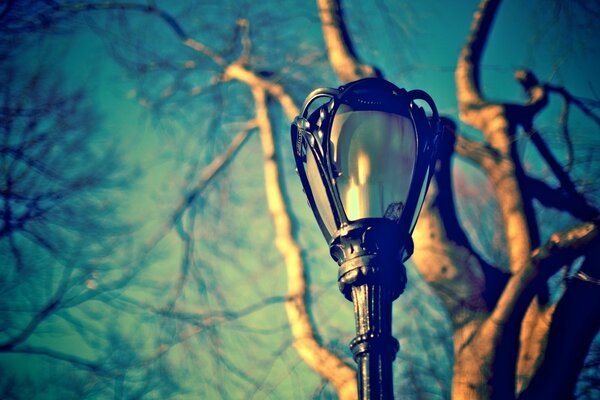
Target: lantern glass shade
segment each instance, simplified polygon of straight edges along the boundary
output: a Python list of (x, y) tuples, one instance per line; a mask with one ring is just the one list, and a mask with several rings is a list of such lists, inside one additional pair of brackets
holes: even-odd
[(321, 174), (313, 150), (309, 148), (306, 152), (306, 158), (305, 169), (307, 178), (311, 185), (311, 189), (315, 204), (321, 217), (322, 221), (330, 235), (337, 229), (330, 201), (327, 194), (325, 187), (322, 182)]
[[(410, 235), (418, 217), (431, 177), (437, 143), (442, 132), (439, 127), (439, 115), (432, 99), (428, 94), (420, 90), (407, 91), (379, 78), (368, 78), (347, 84), (338, 89), (320, 88), (311, 92), (303, 104), (302, 111), (291, 125), (292, 142), (297, 170), (310, 206), (328, 243), (355, 226), (393, 226), (396, 235)], [(414, 102), (418, 100), (428, 103), (432, 115), (428, 118), (424, 110)], [(312, 103), (327, 99), (310, 112)], [(382, 219), (396, 222), (390, 225)]]
[[(355, 110), (348, 105), (342, 104), (333, 118), (330, 137), (330, 149), (339, 198), (348, 220), (352, 221), (372, 217), (398, 220), (406, 203), (414, 171), (417, 154), (417, 137), (413, 122), (408, 116), (375, 110)], [(328, 199), (315, 192), (315, 200), (321, 212), (327, 209), (329, 205), (320, 202)], [(323, 217), (325, 224), (329, 225), (326, 211)], [(333, 215), (330, 222), (333, 224)]]
[(431, 168), (427, 168), (427, 169), (423, 178), (423, 182), (420, 189), (419, 196), (417, 200), (415, 211), (410, 225), (409, 226), (409, 231), (411, 234), (417, 222), (420, 212), (422, 206), (424, 202), (428, 187), (431, 176)]

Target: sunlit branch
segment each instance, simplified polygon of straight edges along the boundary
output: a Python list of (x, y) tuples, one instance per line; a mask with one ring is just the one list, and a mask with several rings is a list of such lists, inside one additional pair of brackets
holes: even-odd
[[(548, 85), (541, 85), (539, 81), (533, 72), (526, 70), (519, 70), (515, 72), (515, 77), (527, 93), (529, 98), (529, 102), (527, 106), (533, 105), (524, 122), (524, 127), (527, 132), (535, 132), (533, 125), (533, 118), (547, 103), (547, 93), (550, 89)], [(567, 145), (567, 150), (568, 164), (572, 163), (573, 157), (573, 148), (568, 129), (568, 116), (570, 101), (566, 96), (563, 96), (565, 101), (560, 116), (560, 123), (562, 127), (563, 136)], [(566, 167), (567, 170), (571, 167)]]
[[(452, 182), (452, 162), (455, 146), (459, 146), (461, 136), (456, 134), (456, 126), (450, 119), (444, 119), (444, 125), (449, 132), (439, 146), (440, 150), (434, 178), (429, 190), (422, 214), (414, 232), (415, 251), (412, 257), (420, 272), (428, 284), (432, 287), (447, 310), (455, 332), (470, 328), (469, 326), (484, 317), (496, 301), (494, 293), (502, 287), (503, 279), (493, 279), (484, 272), (491, 268), (475, 250), (471, 244), (459, 221), (454, 198), (454, 190)], [(463, 141), (463, 146), (471, 150), (482, 146), (475, 142)], [(482, 163), (489, 155), (486, 149), (481, 147), (485, 155), (480, 159)]]
[[(566, 281), (566, 288), (553, 313), (548, 334), (547, 346), (544, 352), (543, 359), (530, 384), (518, 400), (532, 400), (544, 398), (570, 398), (575, 392), (578, 376), (600, 327), (600, 281), (578, 279), (574, 277)], [(578, 273), (599, 275), (599, 269), (600, 253), (596, 236), (596, 243), (580, 253), (585, 257)]]
[(553, 234), (547, 242), (533, 251), (529, 264), (517, 274), (511, 277), (499, 301), (498, 305), (490, 316), (494, 324), (503, 324), (510, 320), (519, 320), (535, 293), (531, 288), (536, 280), (540, 277), (548, 277), (562, 266), (568, 264), (581, 255), (586, 247), (592, 245), (599, 234), (598, 226), (594, 223), (584, 223), (566, 231)]
[(235, 62), (241, 65), (246, 65), (249, 61), (252, 47), (252, 43), (250, 39), (250, 21), (246, 19), (240, 19), (236, 22), (238, 27), (241, 32), (241, 36), (240, 41), (242, 45), (242, 50), (239, 57)]
[(185, 45), (193, 49), (198, 52), (203, 54), (207, 56), (217, 64), (220, 66), (225, 66), (226, 62), (221, 56), (215, 53), (209, 48), (200, 42), (191, 38), (186, 38), (183, 42)]
[(520, 107), (520, 115), (517, 117), (522, 120), (526, 130), (528, 129), (534, 116), (547, 106), (548, 100), (547, 91), (544, 85), (541, 85), (534, 73), (528, 70), (521, 69), (516, 71), (514, 75), (516, 80), (519, 82), (525, 91), (528, 97), (528, 101)]
[(284, 198), (281, 181), (282, 177), (281, 166), (277, 159), (274, 135), (267, 106), (267, 91), (259, 82), (249, 85), (255, 102), (256, 112), (256, 119), (258, 123), (263, 153), (265, 187), (268, 208), (275, 227), (275, 244), (284, 259), (288, 275), (288, 294), (289, 300), (285, 303), (288, 318), (294, 339), (294, 345), (303, 361), (333, 385), (340, 399), (353, 399), (357, 397), (356, 376), (354, 369), (320, 343), (307, 306), (308, 293), (305, 266), (300, 247), (294, 234), (293, 222), (290, 216), (289, 206)]
[(483, 98), (480, 85), (480, 62), (492, 25), (500, 0), (486, 0), (481, 2), (478, 11), (475, 13), (467, 41), (461, 52), (457, 63), (456, 74), (457, 95), (460, 107), (466, 107), (483, 103)]
[[(482, 131), (486, 142), (484, 146), (491, 150), (486, 158), (476, 158), (490, 179), (500, 210), (507, 243), (511, 276), (491, 314), (460, 349), (455, 358), (455, 373), (453, 379), (453, 396), (461, 398), (469, 397), (483, 399), (493, 395), (504, 398), (514, 398), (516, 375), (522, 376), (532, 373), (531, 369), (524, 372), (522, 359), (518, 359), (518, 351), (530, 357), (529, 369), (544, 350), (540, 343), (547, 332), (540, 323), (546, 314), (533, 299), (536, 294), (545, 293), (544, 286), (548, 275), (537, 270), (539, 262), (531, 255), (534, 248), (539, 245), (540, 235), (532, 198), (541, 195), (527, 185), (529, 181), (515, 144), (515, 138), (519, 128), (523, 127), (528, 134), (533, 132), (533, 119), (547, 105), (549, 88), (539, 82), (532, 72), (524, 70), (517, 71), (515, 77), (525, 90), (528, 97), (527, 101), (521, 104), (487, 102), (482, 94), (480, 78), (480, 62), (500, 1), (482, 0), (473, 18), (473, 24), (458, 61), (455, 75), (460, 115), (462, 121)], [(536, 336), (527, 337), (519, 344), (519, 332), (534, 332)], [(524, 319), (529, 304), (533, 317)], [(574, 258), (581, 254), (577, 249), (568, 253)], [(553, 270), (548, 267), (549, 262), (544, 261), (542, 270)], [(473, 149), (472, 144), (464, 142), (459, 146), (469, 145)], [(561, 255), (552, 254), (557, 261)], [(542, 142), (538, 136), (532, 140)], [(512, 368), (518, 364), (517, 373)]]
[(298, 115), (299, 111), (294, 101), (281, 84), (269, 80), (262, 77), (255, 72), (245, 68), (238, 63), (232, 63), (225, 70), (223, 77), (226, 80), (236, 80), (244, 83), (252, 88), (259, 88), (263, 90), (275, 99), (281, 106), (286, 116), (289, 120), (293, 120)]
[(458, 131), (455, 124), (451, 123), (446, 125), (446, 133), (455, 137), (455, 153), (469, 160), (484, 170), (492, 168), (494, 163), (498, 162), (501, 155), (487, 143), (483, 143), (467, 138)]
[(530, 100), (526, 104), (490, 103), (483, 100), (479, 86), (479, 64), (499, 2), (495, 0), (482, 0), (479, 9), (474, 15), (471, 30), (456, 67), (456, 84), (461, 119), (466, 123), (482, 131), (488, 146), (494, 151), (494, 162), (489, 162), (485, 171), (489, 178), (498, 201), (507, 239), (511, 271), (518, 271), (525, 265), (532, 247), (538, 244), (539, 234), (532, 203), (522, 185), (523, 167), (518, 155), (514, 148), (514, 137), (519, 125), (531, 120), (536, 112), (544, 106), (545, 98), (544, 92), (538, 90), (539, 85), (531, 84), (527, 73), (517, 74), (521, 83), (526, 82)]
[(358, 58), (354, 50), (343, 15), (343, 11), (339, 0), (317, 0), (323, 35), (327, 49), (327, 54), (331, 65), (339, 79), (343, 82), (348, 82), (367, 77), (378, 76), (379, 72), (372, 66), (361, 63)]

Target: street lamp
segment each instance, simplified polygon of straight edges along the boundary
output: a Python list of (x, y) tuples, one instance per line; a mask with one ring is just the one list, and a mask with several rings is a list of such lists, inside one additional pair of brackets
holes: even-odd
[[(392, 303), (403, 292), (406, 282), (406, 272), (403, 264), (413, 252), (412, 233), (430, 181), (435, 160), (435, 149), (441, 135), (438, 112), (431, 96), (420, 90), (406, 91), (381, 78), (366, 78), (337, 88), (319, 88), (310, 93), (303, 105), (302, 112), (291, 125), (292, 143), (297, 169), (310, 206), (329, 245), (331, 256), (339, 265), (338, 281), (340, 290), (354, 305), (357, 335), (350, 344), (359, 372), (358, 387), (360, 399), (393, 399), (392, 363), (399, 348), (398, 342), (391, 334)], [(415, 101), (425, 102), (431, 110), (430, 118)]]

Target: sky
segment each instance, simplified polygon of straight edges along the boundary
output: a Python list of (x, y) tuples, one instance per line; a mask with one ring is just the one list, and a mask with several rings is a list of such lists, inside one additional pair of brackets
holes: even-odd
[[(125, 170), (133, 172), (126, 189), (115, 192), (121, 218), (134, 225), (129, 249), (122, 250), (122, 261), (136, 251), (143, 251), (191, 183), (190, 178), (198, 174), (239, 130), (252, 105), (234, 85), (227, 88), (223, 98), (206, 97), (193, 104), (183, 100), (157, 114), (148, 108), (143, 93), (159, 93), (170, 75), (142, 75), (117, 63), (112, 53), (136, 59), (162, 54), (174, 64), (194, 55), (154, 18), (136, 13), (125, 26), (117, 19), (107, 21), (97, 12), (78, 23), (78, 28), (64, 35), (47, 35), (18, 60), (32, 65), (48, 59), (50, 68), (63, 72), (65, 87), (85, 86), (103, 122), (93, 139), (98, 152), (116, 145)], [(195, 266), (205, 274), (185, 286), (181, 308), (188, 311), (204, 311), (221, 307), (220, 295), (230, 309), (238, 309), (270, 296), (285, 294), (285, 272), (272, 242), (273, 230), (267, 214), (262, 186), (259, 141), (252, 135), (215, 186), (194, 207), (197, 217)], [(346, 16), (360, 59), (378, 66), (389, 80), (406, 89), (424, 89), (434, 98), (442, 114), (456, 117), (457, 109), (453, 76), (458, 54), (468, 32), (477, 1), (448, 2), (429, 0), (416, 2), (347, 1)], [(541, 80), (568, 87), (577, 97), (597, 100), (600, 89), (598, 40), (576, 34), (565, 19), (550, 27), (552, 12), (547, 2), (507, 1), (501, 5), (484, 57), (482, 83), (486, 97), (503, 101), (524, 101), (524, 96), (512, 75), (517, 68), (531, 68)], [(208, 398), (237, 397), (250, 385), (237, 375), (219, 388), (214, 383), (232, 374), (230, 365), (216, 361), (218, 350), (237, 352), (230, 360), (241, 368), (252, 368), (256, 358), (263, 363), (252, 398), (309, 398), (319, 381), (298, 359), (290, 345), (282, 306), (269, 306), (241, 321), (226, 325), (219, 340), (209, 334), (190, 345), (191, 351), (209, 347), (213, 353), (187, 356), (185, 344), (176, 348), (173, 361), (184, 366), (175, 372), (183, 376), (201, 365), (220, 372), (200, 374), (196, 382), (190, 378), (178, 398), (192, 398), (203, 392)], [(339, 85), (331, 72), (323, 69), (325, 58), (317, 59), (312, 76), (302, 76), (311, 68), (300, 67), (298, 76), (288, 60), (311, 53), (322, 45), (315, 4), (300, 1), (268, 2), (246, 11), (235, 2), (200, 2), (206, 13), (184, 14), (179, 1), (155, 1), (181, 19), (183, 26), (204, 42), (217, 47), (230, 40), (231, 21), (245, 17), (250, 19), (257, 68), (277, 68), (282, 65), (283, 84), (289, 83), (298, 104), (312, 87)], [(286, 181), (310, 269), (314, 293), (315, 319), (323, 329), (325, 339), (343, 353), (353, 333), (352, 310), (336, 290), (337, 272), (293, 174), (288, 127), (290, 122), (280, 115), (276, 127), (282, 160), (286, 163)], [(172, 291), (185, 253), (181, 235), (173, 228), (148, 253), (147, 267), (126, 294), (144, 303), (159, 306)], [(32, 342), (86, 357), (98, 350), (85, 345), (72, 325), (58, 318), (45, 324)], [(90, 307), (102, 315), (96, 322), (101, 329), (114, 322), (122, 325), (124, 331), (160, 336), (155, 329), (173, 329), (164, 335), (181, 333), (186, 328), (145, 319), (140, 325), (138, 316), (105, 309), (106, 299)], [(412, 286), (396, 312), (404, 333), (416, 331), (409, 316), (420, 306), (418, 290), (427, 291), (411, 269)], [(54, 364), (43, 359), (36, 368), (24, 356), (0, 354), (0, 366), (6, 370), (33, 376), (40, 370), (48, 371)], [(556, 98), (540, 117), (539, 124), (550, 131), (558, 152), (562, 151), (555, 127), (561, 102)], [(573, 111), (574, 134), (596, 147), (598, 128)], [(474, 191), (483, 184), (482, 176), (463, 162), (457, 161), (457, 176)], [(217, 128), (208, 123), (215, 112), (213, 100), (225, 106)], [(216, 75), (198, 71), (195, 79), (203, 85)], [(450, 360), (441, 356), (435, 373), (443, 374)], [(467, 194), (459, 200), (464, 215), (472, 200)], [(431, 319), (447, 325), (434, 304)], [(90, 398), (108, 398), (112, 389), (104, 388)], [(248, 347), (265, 349), (262, 354), (244, 354)], [(137, 337), (130, 346), (152, 346)], [(403, 348), (411, 346), (406, 334), (400, 338)], [(477, 137), (477, 133), (462, 127), (467, 134)], [(141, 45), (139, 55), (131, 51)], [(39, 393), (36, 398), (53, 398)], [(485, 243), (475, 242), (482, 250)]]

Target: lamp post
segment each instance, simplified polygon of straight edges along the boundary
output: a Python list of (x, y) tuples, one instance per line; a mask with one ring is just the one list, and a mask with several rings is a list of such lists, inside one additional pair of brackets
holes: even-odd
[[(339, 264), (338, 281), (340, 290), (347, 299), (353, 302), (357, 334), (350, 344), (359, 371), (358, 388), (360, 399), (393, 399), (392, 363), (399, 348), (398, 341), (391, 335), (392, 303), (403, 292), (406, 282), (406, 272), (403, 263), (412, 255), (413, 247), (411, 236), (431, 178), (436, 146), (441, 133), (437, 109), (431, 97), (421, 90), (406, 91), (381, 78), (366, 78), (337, 88), (316, 88), (305, 100), (301, 114), (293, 121), (291, 128), (293, 149), (298, 173), (309, 203), (325, 238), (329, 244), (331, 256)], [(416, 102), (424, 101), (432, 111), (430, 118)]]

